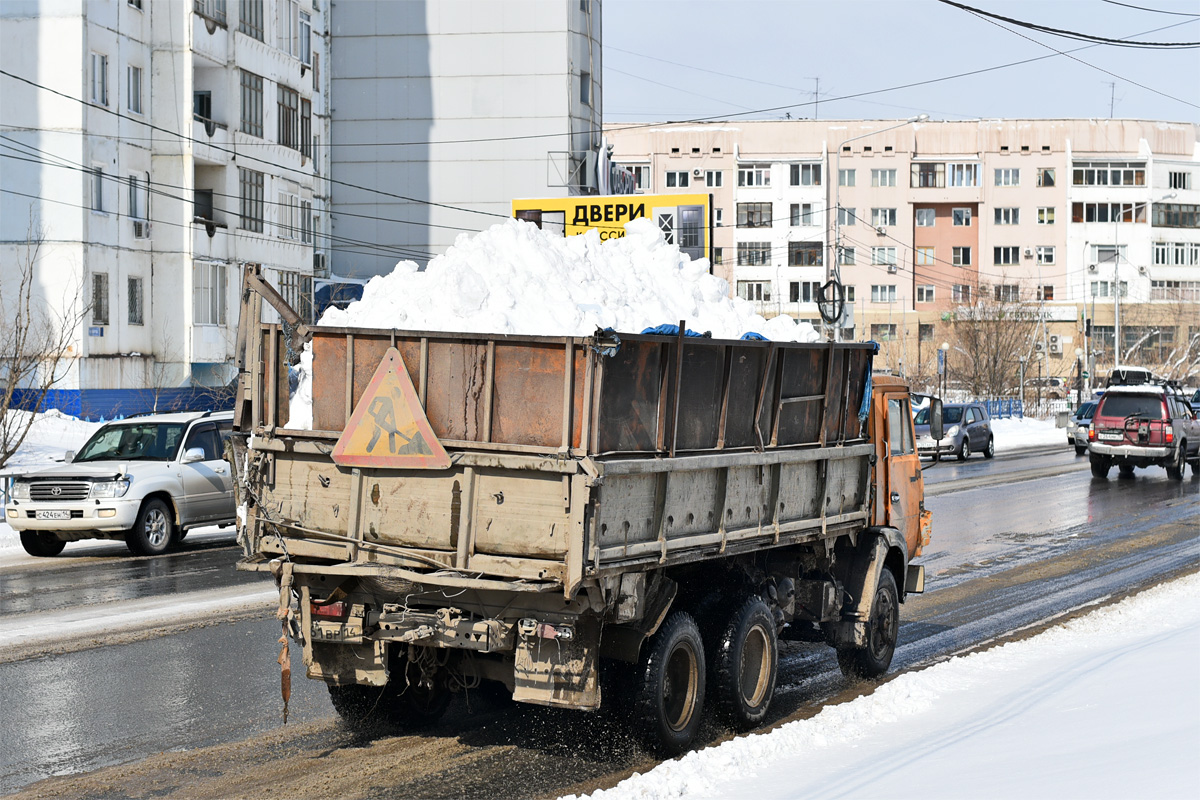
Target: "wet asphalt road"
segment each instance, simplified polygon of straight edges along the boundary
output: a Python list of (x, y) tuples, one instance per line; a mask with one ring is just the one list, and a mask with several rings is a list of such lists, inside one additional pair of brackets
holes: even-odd
[[(477, 701), (471, 714), (460, 705), (429, 737), (387, 738), (366, 743), (350, 741), (334, 722), (324, 685), (306, 680), (294, 647), (290, 728), (279, 730), (278, 622), (264, 615), (131, 643), (0, 665), (0, 689), (6, 720), (0, 731), (0, 792), (9, 792), (48, 776), (72, 774), (135, 761), (160, 752), (250, 740), (242, 750), (264, 757), (254, 738), (270, 731), (277, 740), (271, 757), (307, 765), (330, 747), (361, 747), (366, 760), (373, 748), (439, 745), (444, 752), (419, 774), (379, 778), (392, 795), (527, 796), (597, 783), (646, 766), (649, 756), (629, 746), (573, 748), (544, 742), (538, 730), (584, 729), (605, 723), (519, 706), (500, 713)], [(1200, 480), (1169, 481), (1161, 469), (1141, 470), (1134, 479), (1092, 480), (1085, 461), (1064, 446), (1062, 452), (940, 464), (926, 472), (935, 524), (933, 540), (921, 561), (927, 568), (927, 592), (909, 599), (902, 610), (901, 642), (892, 671), (922, 665), (1077, 607), (1153, 583), (1200, 565)], [(95, 558), (68, 565), (1, 571), (0, 617), (73, 603), (95, 602), (257, 578), (232, 571), (236, 548), (217, 546), (179, 554), (156, 566), (153, 559)], [(783, 649), (774, 721), (797, 715), (847, 690), (828, 647), (788, 643)], [(95, 786), (66, 784), (49, 792), (80, 796), (95, 793)], [(223, 754), (221, 770), (253, 770), (253, 765)], [(182, 775), (160, 788), (177, 791), (198, 777)], [(726, 733), (709, 726), (702, 738), (710, 741)]]

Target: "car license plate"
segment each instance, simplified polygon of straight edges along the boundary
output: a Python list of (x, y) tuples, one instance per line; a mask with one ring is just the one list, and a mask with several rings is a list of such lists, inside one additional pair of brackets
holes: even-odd
[(1098, 434), (1098, 439), (1105, 441), (1123, 441), (1125, 437), (1123, 433), (1106, 433), (1102, 432)]
[(71, 516), (70, 510), (37, 510), (34, 518), (41, 520), (69, 520)]

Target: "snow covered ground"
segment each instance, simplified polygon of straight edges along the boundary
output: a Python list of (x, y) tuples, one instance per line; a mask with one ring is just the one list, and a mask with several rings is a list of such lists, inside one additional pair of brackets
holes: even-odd
[(596, 800), (664, 800), (668, 798), (876, 798), (917, 795), (926, 798), (1200, 798), (1200, 681), (1196, 681), (1200, 649), (1200, 575), (1195, 574), (1146, 591), (1033, 637), (897, 677), (864, 697), (825, 709), (811, 719), (789, 723), (769, 733), (742, 737), (671, 761), (590, 796)]
[(1065, 451), (1067, 447), (1066, 428), (1057, 428), (1054, 422), (1029, 418), (994, 418), (991, 423), (995, 438), (996, 451), (1001, 453), (1033, 447), (1049, 446), (1060, 446)]

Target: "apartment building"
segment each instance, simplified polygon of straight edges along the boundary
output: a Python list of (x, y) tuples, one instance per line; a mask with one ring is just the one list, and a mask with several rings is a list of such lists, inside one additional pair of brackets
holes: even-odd
[(79, 324), (68, 371), (49, 404), (91, 418), (146, 410), (214, 405), (236, 373), (232, 363), (242, 265), (257, 262), (290, 302), (310, 315), (314, 269), (326, 248), (327, 192), (320, 177), (328, 174), (324, 3), (313, 0), (196, 0), (189, 2), (95, 0), (83, 3), (0, 3), (4, 68), (21, 78), (1, 77), (5, 112), (0, 128), (0, 278), (12, 287), (16, 272), (39, 241), (35, 302)]
[(384, 2), (338, 2), (331, 9), (331, 49), (333, 161), (332, 231), (340, 245), (333, 252), (333, 269), (339, 275), (365, 277), (390, 272), (401, 259), (424, 263), (466, 232), (482, 230), (510, 216), (514, 198), (564, 197), (599, 193), (598, 166), (602, 159), (601, 4), (598, 0), (547, 2), (543, 0), (430, 0), (420, 3)]
[(1157, 362), (1182, 356), (1190, 345), (1193, 363), (1200, 357), (1200, 125), (1136, 120), (993, 120), (962, 122), (874, 120), (796, 120), (607, 126), (615, 161), (634, 170), (642, 192), (697, 191), (677, 185), (681, 174), (711, 175), (717, 224), (714, 272), (730, 282), (730, 291), (755, 303), (764, 315), (786, 314), (819, 323), (815, 288), (837, 269), (854, 307), (850, 338), (883, 341), (882, 363), (894, 369), (930, 372), (939, 345), (962, 308), (1015, 303), (1035, 310), (1037, 321), (1028, 352), (1041, 355), (1046, 374), (1065, 376), (1088, 365), (1103, 370), (1116, 358), (1116, 328), (1120, 326), (1122, 360)]

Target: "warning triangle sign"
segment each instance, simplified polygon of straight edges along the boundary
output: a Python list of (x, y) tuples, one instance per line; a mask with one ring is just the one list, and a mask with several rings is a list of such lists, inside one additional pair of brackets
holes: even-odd
[(394, 347), (387, 350), (332, 452), (332, 459), (340, 466), (404, 469), (447, 469), (450, 465), (450, 458), (434, 434), (421, 406), (408, 373), (398, 350)]

